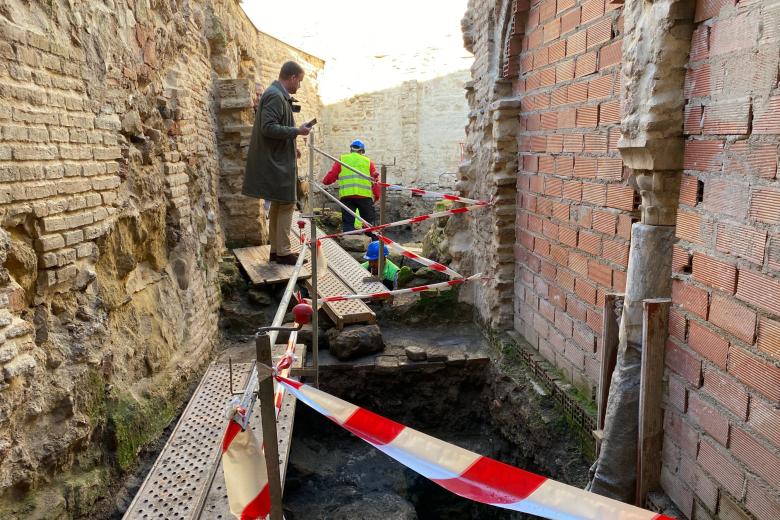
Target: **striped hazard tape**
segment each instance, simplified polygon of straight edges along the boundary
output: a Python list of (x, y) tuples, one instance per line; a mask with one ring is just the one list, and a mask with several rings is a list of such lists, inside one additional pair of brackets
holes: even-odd
[(489, 201), (483, 201), (462, 197), (457, 195), (414, 188), (391, 184), (371, 180), (376, 184), (387, 188), (393, 191), (408, 191), (416, 195), (426, 195), (432, 197), (456, 202), (460, 202), (468, 204), (473, 204), (486, 205), (490, 203)]
[(319, 238), (324, 239), (359, 234), (364, 234), (385, 229), (404, 225), (421, 223), (430, 219), (434, 219), (441, 218), (446, 216), (460, 214), (483, 208), (490, 204), (485, 203), (431, 213), (397, 221), (349, 231), (327, 235)]
[(460, 278), (433, 284), (429, 284), (407, 288), (368, 294), (356, 294), (342, 295), (327, 297), (318, 300), (318, 303), (343, 301), (353, 299), (381, 299), (396, 295), (443, 289), (481, 278), (481, 272), (466, 278)]
[[(444, 265), (416, 254), (412, 252), (385, 236), (381, 236), (378, 238), (398, 254), (415, 261), (436, 271), (446, 273), (452, 278), (464, 278), (460, 274)], [(366, 228), (372, 225), (345, 205), (340, 200), (329, 193), (318, 183), (314, 183), (314, 186), (343, 209), (349, 214), (360, 221)]]
[(464, 277), (463, 276), (446, 266), (440, 263), (421, 256), (408, 250), (396, 242), (385, 236), (381, 236), (377, 237), (394, 252), (428, 267), (433, 270), (447, 274), (452, 278), (461, 279)]
[(554, 520), (672, 520), (671, 518), (570, 486), (480, 455), (414, 430), (302, 383), (278, 376), (275, 378), (301, 401), (402, 464), (457, 495), (479, 502), (510, 510), (532, 514)]
[[(266, 517), (270, 511), (270, 492), (268, 483), (266, 461), (264, 452), (257, 437), (250, 428), (242, 431), (241, 425), (231, 417), (224, 436), (222, 446), (222, 462), (230, 511), (241, 520), (252, 520)], [(284, 354), (275, 367), (275, 373), (287, 380), (295, 355), (298, 331), (291, 331)], [(275, 413), (278, 419), (286, 390), (286, 385), (277, 384), (274, 396)], [(246, 414), (245, 410), (236, 409), (237, 414)]]

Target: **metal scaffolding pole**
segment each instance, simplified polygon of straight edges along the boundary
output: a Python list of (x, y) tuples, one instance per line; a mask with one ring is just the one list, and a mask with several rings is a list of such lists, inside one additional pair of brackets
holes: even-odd
[[(385, 224), (386, 206), (386, 188), (382, 184), (380, 192), (380, 201), (379, 224), (381, 225)], [(384, 279), (385, 257), (381, 241), (380, 241), (378, 265), (378, 271), (377, 275), (381, 283)], [(382, 183), (386, 183), (387, 171), (387, 166), (383, 164), (380, 171), (380, 179)], [(383, 234), (380, 230), (380, 235)]]
[(315, 136), (313, 132), (308, 135), (309, 155), (309, 167), (308, 178), (310, 189), (309, 200), (310, 198), (310, 213), (309, 217), (310, 227), (310, 235), (311, 281), (313, 294), (311, 295), (313, 310), (311, 325), (312, 327), (312, 358), (315, 375), (315, 388), (319, 388), (319, 368), (318, 345), (318, 287), (317, 242), (317, 231), (313, 201), (314, 177), (314, 146)]

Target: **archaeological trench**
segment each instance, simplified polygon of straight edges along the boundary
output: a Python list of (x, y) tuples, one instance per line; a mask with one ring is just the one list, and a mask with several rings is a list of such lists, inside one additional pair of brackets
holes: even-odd
[[(373, 305), (379, 319), (368, 356), (321, 370), (322, 389), (431, 435), (550, 478), (682, 519), (778, 520), (780, 508), (780, 2), (768, 0), (470, 0), (462, 21), (464, 46), (474, 57), (471, 71), (323, 107), (317, 92), (324, 61), (256, 30), (236, 0), (0, 1), (0, 519), (121, 518), (210, 362), (244, 352), (256, 328), (270, 324), (281, 295), (280, 287), (253, 287), (233, 257), (232, 248), (267, 243), (267, 222), (262, 202), (240, 196), (256, 84), (267, 87), (285, 60), (297, 60), (308, 74), (299, 94), (301, 122), (318, 116), (317, 142), (336, 153), (362, 124), (399, 130), (377, 138), (377, 153), (396, 162), (395, 180), (493, 202), (487, 209), (391, 235), (463, 274), (483, 273), (483, 279), (437, 295)], [(285, 490), (285, 516), (292, 519), (529, 518), (451, 495), (299, 403)], [(431, 212), (434, 200), (396, 196), (387, 198), (392, 219)], [(424, 122), (433, 118), (454, 132), (426, 148)], [(404, 370), (410, 348), (428, 356), (416, 369)], [(339, 335), (322, 315), (323, 349)], [(320, 224), (335, 228), (333, 207), (321, 211)], [(412, 284), (437, 279), (424, 269), (413, 274)], [(463, 158), (443, 156), (463, 141)], [(314, 170), (324, 173), (330, 165), (318, 160)]]

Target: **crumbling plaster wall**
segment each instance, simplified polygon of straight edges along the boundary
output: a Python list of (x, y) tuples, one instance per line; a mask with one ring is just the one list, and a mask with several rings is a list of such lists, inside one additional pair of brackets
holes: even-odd
[[(221, 211), (219, 197), (226, 183), (219, 177), (224, 164), (220, 78), (258, 78), (267, 86), (283, 61), (295, 54), (286, 46), (256, 33), (235, 0), (196, 2), (180, 0), (74, 2), (2, 0), (0, 6), (0, 260), (0, 518), (56, 518), (86, 515), (119, 473), (131, 467), (139, 449), (162, 431), (178, 409), (187, 388), (208, 360), (217, 336), (217, 314), (220, 302), (217, 274), (224, 245), (223, 223), (230, 217)], [(315, 84), (304, 87), (305, 103), (318, 108)], [(219, 47), (220, 30), (230, 35), (226, 45)]]
[(324, 107), (322, 113), (323, 146), (326, 151), (337, 156), (348, 151), (350, 141), (360, 139), (367, 143), (367, 154), (377, 164), (397, 164), (388, 169), (388, 181), (435, 189), (452, 187), (461, 157), (461, 146), (465, 138), (464, 130), (468, 109), (463, 93), (464, 84), (469, 78), (469, 71), (460, 71), (426, 81), (407, 81), (396, 87), (376, 92), (362, 94)]

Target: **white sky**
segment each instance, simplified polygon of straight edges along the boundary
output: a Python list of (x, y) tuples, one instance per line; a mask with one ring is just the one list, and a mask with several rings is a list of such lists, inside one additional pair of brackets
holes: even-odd
[(410, 79), (425, 80), (470, 68), (473, 58), (463, 47), (460, 22), (466, 10), (468, 0), (352, 0), (294, 0), (288, 3), (277, 0), (243, 0), (242, 6), (258, 29), (327, 61), (320, 82), (320, 93), (324, 104), (331, 104), (357, 94), (390, 88)]

